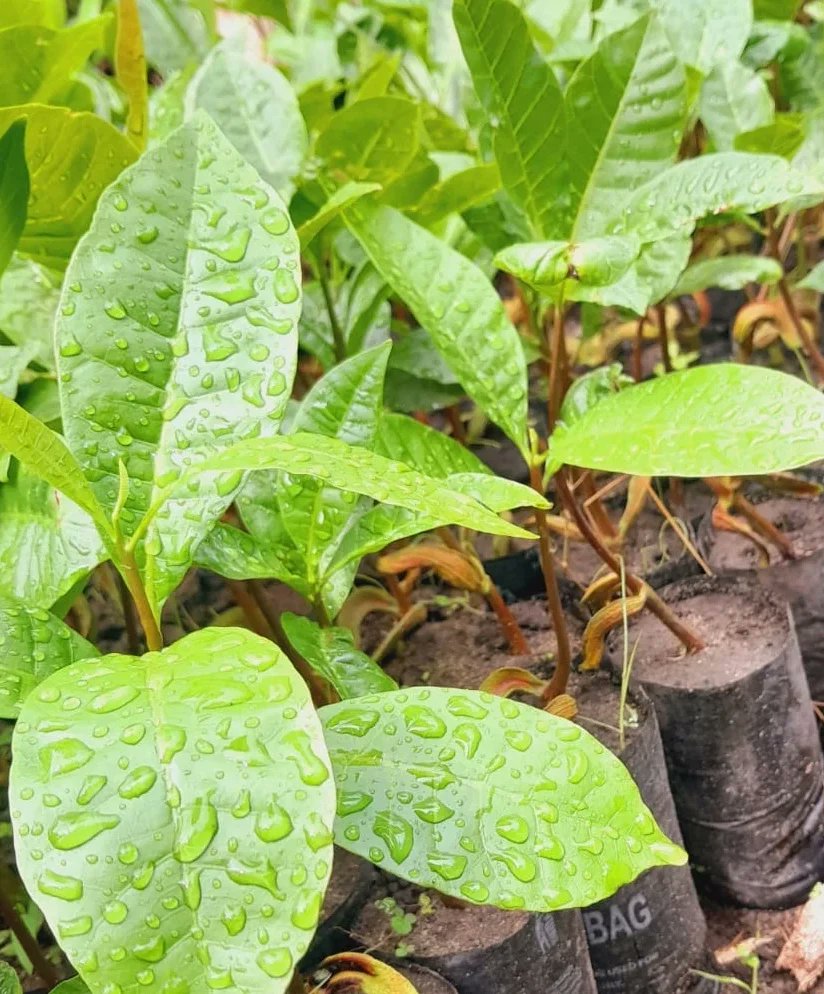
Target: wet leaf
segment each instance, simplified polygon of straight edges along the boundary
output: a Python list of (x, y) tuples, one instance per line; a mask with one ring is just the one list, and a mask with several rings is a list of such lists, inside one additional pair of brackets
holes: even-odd
[(444, 479), (455, 473), (491, 474), (489, 468), (465, 446), (440, 431), (423, 424), (415, 419), (401, 414), (385, 413), (381, 418), (373, 448), (380, 454), (397, 460), (429, 476)]
[(101, 994), (115, 982), (125, 991), (230, 988), (243, 994), (278, 994), (286, 990), (296, 962), (309, 945), (331, 868), (334, 788), (320, 726), (305, 686), (274, 643), (239, 629), (209, 629), (187, 636), (165, 651), (134, 658), (115, 654), (67, 667), (47, 678), (25, 702), (15, 732), (14, 759), (9, 790), (20, 874), (92, 994)]
[(773, 259), (768, 257), (742, 254), (700, 260), (690, 265), (681, 276), (673, 292), (674, 296), (692, 294), (714, 286), (727, 290), (740, 290), (749, 283), (768, 285), (777, 283), (783, 275), (783, 267)]
[(98, 650), (75, 631), (46, 610), (29, 607), (22, 602), (0, 596), (0, 719), (16, 719), (22, 704), (35, 687), (53, 672), (77, 661), (99, 656)]
[[(118, 499), (118, 463), (124, 462), (130, 486), (119, 520), (124, 537), (132, 536), (160, 492), (196, 459), (246, 438), (274, 434), (285, 409), (295, 368), (300, 294), (297, 238), (281, 201), (204, 115), (173, 133), (162, 145), (150, 150), (103, 195), (92, 229), (74, 255), (67, 274), (55, 331), (65, 434), (100, 503), (111, 513)], [(153, 519), (138, 552), (145, 569), (149, 598), (157, 610), (191, 564), (193, 550), (234, 497), (243, 477), (191, 474), (189, 485)]]
[(0, 62), (3, 66), (4, 83), (0, 97), (0, 105), (7, 107), (29, 103), (49, 104), (69, 87), (72, 75), (83, 67), (94, 50), (103, 47), (106, 29), (112, 16), (108, 14), (76, 23), (71, 27), (57, 31), (30, 23), (9, 27), (0, 31)]
[(722, 151), (733, 150), (738, 135), (770, 123), (774, 115), (774, 101), (765, 80), (753, 70), (737, 61), (731, 60), (717, 64), (703, 83), (700, 101), (700, 112), (701, 118), (716, 149)]
[(257, 171), (262, 179), (276, 190), (287, 202), (294, 190), (294, 180), (300, 170), (308, 142), (306, 126), (301, 115), (296, 94), (285, 77), (273, 66), (254, 60), (227, 41), (213, 49), (192, 80), (186, 92), (186, 115), (189, 119), (197, 109), (206, 110), (238, 151)]
[(317, 234), (338, 217), (343, 209), (362, 197), (381, 189), (381, 185), (377, 183), (348, 182), (333, 193), (314, 215), (298, 227), (298, 234), (301, 245), (304, 249), (311, 243)]
[(29, 190), (29, 179), (24, 149), (26, 121), (23, 119), (12, 124), (0, 139), (0, 274), (5, 270), (19, 241), (25, 224)]
[(566, 173), (559, 164), (558, 147), (562, 144), (565, 124), (562, 92), (552, 70), (535, 49), (525, 17), (515, 4), (502, 0), (455, 0), (453, 15), (464, 55), (471, 72), (474, 86), (488, 117), (495, 122), (494, 149), (503, 185), (523, 216), (525, 232), (539, 238), (547, 236), (555, 224)]
[(36, 345), (32, 343), (25, 346), (14, 346), (0, 345), (0, 394), (12, 400), (16, 395), (20, 377), (36, 353)]
[(753, 25), (753, 10), (750, 0), (695, 0), (687, 8), (678, 0), (651, 0), (651, 6), (658, 11), (673, 48), (683, 62), (705, 74), (717, 63), (732, 62), (741, 54), (748, 39)]
[(179, 3), (171, 4), (163, 0), (138, 0), (138, 4), (148, 63), (165, 76), (185, 68), (191, 62), (201, 62), (210, 48), (209, 34), (202, 13), (192, 5)]
[(0, 994), (22, 994), (22, 989), (18, 975), (15, 969), (8, 963), (4, 961), (0, 961)]
[(75, 503), (21, 466), (11, 470), (9, 481), (0, 486), (0, 593), (16, 598), (32, 608), (51, 608), (65, 595), (69, 593), (108, 555), (91, 518)]
[(610, 395), (588, 410), (570, 426), (559, 425), (551, 440), (551, 462), (643, 476), (739, 476), (765, 474), (801, 466), (824, 457), (824, 395), (788, 374), (761, 368), (728, 363), (696, 368), (667, 375)]
[[(33, 105), (0, 108), (0, 135), (22, 117), (27, 121), (25, 145), (31, 190), (26, 221), (18, 248), (19, 253), (33, 258), (43, 265), (58, 270), (64, 269), (79, 238), (88, 228), (100, 193), (135, 159), (136, 153), (131, 143), (110, 124), (93, 114), (72, 112), (65, 108)], [(55, 147), (65, 150), (60, 156), (53, 155)], [(77, 196), (77, 190), (83, 190), (83, 198)]]
[(519, 335), (509, 320), (498, 295), (482, 271), (462, 255), (393, 208), (360, 202), (344, 211), (344, 219), (381, 275), (410, 309), (471, 398), (497, 423), (526, 457), (528, 451), (526, 367)]
[(293, 647), (315, 671), (332, 685), (343, 700), (398, 689), (397, 683), (370, 657), (355, 647), (352, 631), (341, 627), (322, 628), (309, 618), (286, 612), (281, 617), (283, 628)]
[(280, 542), (278, 533), (269, 533), (265, 543), (259, 542), (249, 533), (224, 523), (218, 523), (198, 546), (195, 555), (195, 564), (232, 580), (261, 579), (275, 579), (284, 582), (300, 593), (309, 594), (309, 589), (304, 580), (303, 560), (298, 550), (288, 546), (288, 539)]
[[(684, 864), (686, 855), (660, 832), (624, 766), (590, 735), (569, 722), (518, 703), (478, 692), (434, 688), (403, 690), (323, 707), (320, 711), (338, 790), (337, 844), (404, 878), (471, 902), (540, 911), (581, 906), (608, 896), (651, 866)], [(517, 753), (519, 777), (513, 780), (511, 756)], [(384, 799), (387, 788), (393, 793), (391, 806)]]
[(0, 331), (12, 342), (21, 346), (35, 345), (37, 363), (46, 369), (54, 369), (54, 358), (52, 337), (54, 320), (59, 298), (59, 277), (33, 262), (15, 255), (0, 279)]

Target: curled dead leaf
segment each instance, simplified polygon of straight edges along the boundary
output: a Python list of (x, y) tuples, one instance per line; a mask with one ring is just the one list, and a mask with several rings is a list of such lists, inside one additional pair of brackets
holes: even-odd
[(315, 988), (316, 994), (418, 994), (416, 988), (404, 977), (389, 965), (363, 953), (348, 952), (328, 957), (322, 962), (319, 973), (326, 978)]
[(599, 668), (603, 655), (606, 635), (615, 627), (623, 621), (624, 611), (628, 617), (640, 612), (646, 604), (648, 588), (644, 585), (638, 594), (611, 601), (595, 613), (586, 626), (583, 637), (583, 645), (584, 657), (580, 667), (581, 670), (591, 670)]
[(541, 697), (547, 686), (547, 681), (541, 679), (528, 670), (518, 667), (502, 667), (494, 670), (486, 677), (479, 687), (481, 691), (494, 694), (498, 696), (507, 697), (516, 692), (521, 692)]
[(381, 573), (397, 574), (416, 569), (432, 569), (447, 583), (456, 588), (485, 594), (489, 586), (489, 580), (477, 559), (461, 551), (432, 543), (423, 542), (380, 556), (376, 564)]

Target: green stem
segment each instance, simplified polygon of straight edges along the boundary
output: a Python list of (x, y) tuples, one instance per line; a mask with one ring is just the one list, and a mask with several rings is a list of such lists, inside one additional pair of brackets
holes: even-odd
[(322, 262), (318, 258), (316, 268), (321, 288), (328, 313), (333, 337), (336, 360), (341, 363), (347, 356), (346, 339), (338, 319), (326, 271)]

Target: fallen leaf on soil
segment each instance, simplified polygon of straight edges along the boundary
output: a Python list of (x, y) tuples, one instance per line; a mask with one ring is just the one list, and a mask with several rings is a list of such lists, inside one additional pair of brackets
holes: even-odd
[(817, 884), (814, 888), (776, 962), (776, 968), (791, 972), (798, 981), (800, 994), (811, 990), (824, 971), (824, 886)]

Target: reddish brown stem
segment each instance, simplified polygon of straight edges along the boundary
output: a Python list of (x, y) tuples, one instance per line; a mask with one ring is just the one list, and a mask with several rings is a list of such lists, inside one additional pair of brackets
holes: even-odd
[(227, 584), (236, 603), (241, 609), (251, 630), (264, 637), (272, 638), (274, 634), (266, 619), (251, 594), (244, 581), (227, 580)]
[(551, 434), (555, 426), (563, 397), (564, 390), (562, 358), (562, 352), (565, 348), (564, 335), (564, 316), (563, 305), (559, 302), (554, 309), (553, 322), (550, 344), (550, 353), (548, 375), (547, 415), (548, 423), (548, 433)]
[(658, 304), (655, 309), (657, 322), (659, 341), (662, 354), (662, 359), (665, 372), (669, 373), (673, 371), (672, 363), (669, 348), (669, 339), (666, 318), (666, 310), (664, 304)]
[[(583, 536), (609, 569), (617, 576), (621, 576), (621, 566), (619, 560), (603, 543), (597, 531), (592, 525), (587, 515), (577, 502), (569, 487), (564, 470), (560, 470), (555, 478), (557, 491), (563, 504), (572, 516)], [(683, 644), (689, 652), (696, 652), (705, 648), (705, 644), (701, 638), (675, 616), (652, 588), (647, 587), (647, 606)], [(639, 594), (645, 586), (644, 581), (631, 573), (625, 572), (626, 584), (631, 593), (635, 595)]]
[(399, 581), (396, 575), (387, 573), (383, 578), (391, 595), (395, 598), (401, 615), (406, 614), (412, 606), (412, 601), (409, 591), (405, 590)]
[[(555, 671), (542, 698), (546, 702), (565, 692), (571, 671), (571, 652), (568, 632), (555, 571), (552, 539), (545, 512), (541, 509), (536, 509), (535, 518), (539, 536), (539, 556), (546, 589), (548, 607), (556, 639), (557, 646)], [(533, 488), (543, 495), (543, 485), (539, 466), (532, 465), (530, 469), (530, 481)]]
[(485, 596), (490, 606), (495, 613), (508, 642), (512, 655), (528, 655), (530, 650), (521, 629), (495, 584), (490, 581), (489, 587), (486, 591)]
[(785, 279), (783, 277), (778, 284), (778, 289), (791, 320), (805, 352), (809, 358), (815, 370), (819, 384), (824, 383), (824, 357), (800, 317)]

